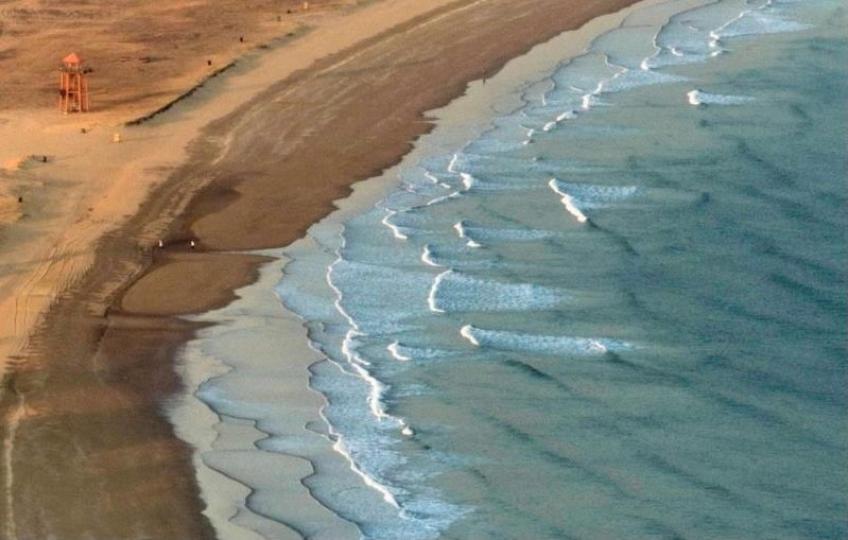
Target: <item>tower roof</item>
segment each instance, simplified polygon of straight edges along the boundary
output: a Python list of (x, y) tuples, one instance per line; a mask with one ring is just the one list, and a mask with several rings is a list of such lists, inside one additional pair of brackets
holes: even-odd
[(64, 58), (63, 58), (62, 62), (66, 64), (81, 64), (81, 58), (75, 53), (71, 53)]

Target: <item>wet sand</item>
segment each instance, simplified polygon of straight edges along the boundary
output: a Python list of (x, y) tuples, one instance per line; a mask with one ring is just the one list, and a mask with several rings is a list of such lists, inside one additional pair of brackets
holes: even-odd
[[(279, 257), (279, 250), (273, 250), (271, 262), (262, 265), (259, 281), (238, 291), (239, 299), (222, 309), (191, 318), (197, 323), (207, 323), (178, 355), (175, 363), (187, 389), (166, 408), (178, 436), (195, 447), (194, 462), (202, 499), (208, 504), (204, 512), (222, 538), (246, 539), (267, 538), (279, 539), (354, 540), (361, 536), (356, 526), (325, 507), (315, 493), (315, 475), (332, 479), (334, 490), (361, 490), (361, 480), (351, 472), (346, 461), (336, 454), (327, 438), (319, 412), (324, 398), (305, 384), (310, 365), (320, 360), (320, 355), (309, 347), (301, 320), (292, 313), (284, 313), (273, 291), (286, 260)], [(234, 390), (242, 397), (235, 401), (226, 397)]]
[[(256, 279), (260, 258), (229, 252), (286, 245), (303, 235), (309, 225), (333, 210), (332, 201), (348, 194), (351, 185), (396, 163), (433, 124), (421, 115), (461, 94), (468, 82), (486, 76), (532, 46), (598, 16), (631, 4), (633, 0), (609, 0), (586, 5), (579, 1), (535, 0), (528, 2), (462, 0), (446, 4), (324, 58), (266, 89), (224, 117), (209, 124), (190, 147), (188, 161), (149, 193), (146, 201), (122, 226), (98, 240), (89, 270), (54, 302), (24, 358), (17, 359), (2, 393), (3, 483), (5, 490), (0, 516), (6, 538), (93, 536), (99, 538), (202, 538), (214, 535), (197, 490), (190, 448), (176, 437), (161, 408), (182, 388), (173, 366), (173, 356), (201, 325), (172, 316), (205, 311), (229, 303), (233, 290)], [(165, 238), (180, 254), (158, 253), (150, 247), (150, 222), (171, 221)], [(184, 246), (187, 238), (197, 238), (200, 246), (192, 252)], [(386, 0), (384, 10), (403, 4)], [(185, 209), (174, 200), (191, 199)], [(189, 186), (203, 187), (196, 195)]]

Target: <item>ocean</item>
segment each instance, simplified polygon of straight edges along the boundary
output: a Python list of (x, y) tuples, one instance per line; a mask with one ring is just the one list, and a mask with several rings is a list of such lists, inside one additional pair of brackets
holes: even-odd
[[(841, 538), (848, 536), (848, 424), (846, 416), (846, 270), (848, 266), (845, 157), (848, 99), (848, 15), (839, 0), (686, 0), (641, 5), (627, 15), (619, 26), (596, 37), (582, 55), (546, 56), (549, 65), (522, 80), (488, 81), (508, 88), (508, 96), (469, 118), (464, 130), (438, 127), (360, 203), (311, 227), (308, 238), (281, 252), (287, 261), (276, 292), (285, 308), (299, 317), (318, 360), (310, 366), (309, 386), (321, 396), (320, 420), (302, 427), (321, 441), (307, 448), (274, 427), (287, 414), (283, 407), (260, 403), (247, 385), (227, 383), (233, 372), (205, 381), (196, 395), (216, 413), (252, 421), (267, 437), (255, 451), (297, 455), (313, 465), (304, 484), (313, 498), (368, 539)], [(243, 509), (274, 520), (273, 505), (257, 508), (264, 487), (241, 478), (251, 491)], [(290, 524), (308, 538), (310, 524)]]

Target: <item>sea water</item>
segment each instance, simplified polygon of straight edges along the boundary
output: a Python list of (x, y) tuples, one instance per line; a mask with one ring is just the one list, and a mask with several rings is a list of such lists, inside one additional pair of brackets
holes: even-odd
[(326, 359), (312, 366), (310, 386), (325, 396), (322, 430), (356, 478), (355, 487), (339, 490), (318, 471), (309, 488), (320, 501), (372, 539), (725, 538), (843, 538), (848, 535), (846, 453), (846, 104), (848, 48), (846, 7), (838, 0), (722, 0), (666, 2), (636, 10), (617, 28), (597, 37), (582, 56), (564, 59), (545, 73), (515, 85), (515, 107), (493, 111), (470, 141), (437, 143), (402, 164), (393, 191), (373, 206), (336, 224), (319, 224), (310, 231), (311, 247), (293, 247), (278, 292), (285, 306), (302, 317), (312, 347)]

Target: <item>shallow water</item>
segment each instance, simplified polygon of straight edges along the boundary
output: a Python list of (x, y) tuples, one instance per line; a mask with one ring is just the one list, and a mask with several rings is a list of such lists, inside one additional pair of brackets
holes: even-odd
[(310, 245), (293, 248), (278, 291), (285, 305), (304, 319), (312, 346), (328, 359), (312, 366), (311, 386), (326, 397), (323, 430), (359, 485), (340, 490), (329, 469), (310, 480), (311, 494), (370, 538), (841, 538), (846, 536), (846, 266), (845, 159), (848, 44), (845, 7), (833, 0), (802, 2), (721, 0), (714, 2), (668, 2), (634, 11), (621, 27), (598, 37), (587, 52), (532, 80), (515, 81), (516, 107), (483, 119), (488, 127), (463, 144), (439, 140), (401, 165), (397, 188), (375, 206), (344, 220), (343, 230), (331, 223), (312, 227)]

